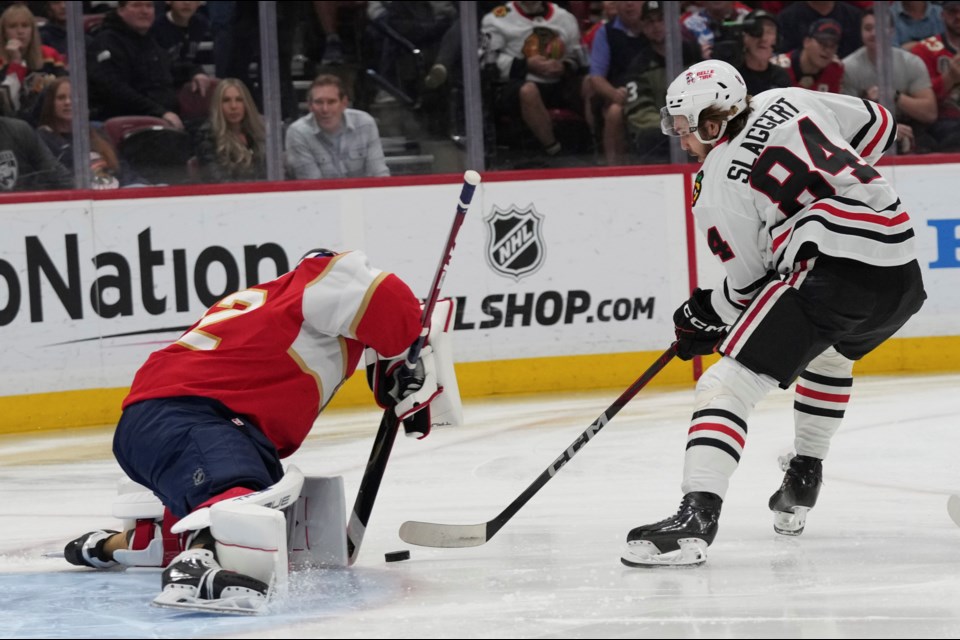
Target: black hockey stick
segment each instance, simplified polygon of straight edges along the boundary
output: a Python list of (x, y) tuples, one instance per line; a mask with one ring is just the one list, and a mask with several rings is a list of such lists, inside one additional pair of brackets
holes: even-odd
[(401, 525), (399, 533), (401, 539), (408, 543), (421, 546), (454, 548), (478, 546), (487, 542), (582, 448), (645, 386), (673, 359), (677, 351), (677, 344), (673, 343), (669, 348), (552, 463), (511, 503), (499, 514), (488, 522), (470, 525), (444, 524), (408, 521)]
[[(385, 411), (378, 430), (347, 527), (347, 542), (348, 564), (353, 565), (356, 559), (398, 430), (397, 416), (392, 408)], [(409, 371), (415, 368), (430, 329), (434, 307), (440, 296), (440, 289), (455, 246), (456, 238), (481, 177), (476, 171), (468, 170), (464, 175), (464, 180), (456, 212), (443, 254), (434, 277), (430, 293), (425, 302), (421, 321), (422, 331), (409, 350), (406, 365)]]

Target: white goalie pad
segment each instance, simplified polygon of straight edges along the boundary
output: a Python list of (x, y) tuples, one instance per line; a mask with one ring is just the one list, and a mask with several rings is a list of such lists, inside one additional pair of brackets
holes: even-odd
[(222, 567), (260, 580), (270, 586), (270, 597), (282, 597), (287, 593), (288, 575), (287, 531), (286, 519), (282, 511), (254, 504), (237, 503), (231, 499), (214, 504), (210, 509), (210, 531), (216, 542), (216, 556)]
[(443, 390), (430, 404), (430, 419), (432, 427), (443, 426), (459, 426), (463, 424), (463, 411), (459, 388), (454, 367), (452, 339), (451, 333), (455, 316), (455, 300), (447, 298), (437, 301), (432, 316), (432, 326), (427, 342), (432, 348), (433, 357), (438, 387)]
[[(277, 510), (288, 508), (295, 504), (299, 496), (304, 480), (304, 476), (296, 465), (289, 465), (282, 479), (275, 484), (260, 491), (229, 499), (216, 504), (234, 503), (239, 504), (251, 504)], [(175, 524), (171, 529), (172, 533), (178, 534), (190, 531), (197, 531), (209, 527), (211, 523), (210, 514), (211, 506), (192, 512)]]
[(133, 481), (127, 477), (123, 477), (118, 483), (117, 491), (118, 495), (112, 506), (112, 515), (123, 521), (123, 531), (134, 530), (129, 542), (130, 548), (117, 550), (113, 554), (115, 561), (127, 567), (162, 567), (170, 554), (166, 554), (161, 525), (164, 513), (164, 506), (150, 489)]
[(339, 566), (347, 566), (346, 504), (342, 477), (321, 477), (307, 476), (295, 508), (288, 511), (288, 545), (291, 569)]

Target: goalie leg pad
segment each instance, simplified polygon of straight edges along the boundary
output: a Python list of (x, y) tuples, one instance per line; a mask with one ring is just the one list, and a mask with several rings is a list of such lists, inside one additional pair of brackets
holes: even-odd
[(295, 508), (288, 513), (288, 547), (290, 554), (290, 563), (293, 569), (336, 566), (347, 566), (346, 505), (342, 476), (332, 477), (306, 477), (300, 496)]
[(215, 504), (210, 510), (211, 527), (210, 532), (215, 540), (216, 556), (223, 568), (251, 577), (271, 586), (271, 592), (281, 597), (286, 593), (288, 573), (287, 532), (286, 518), (281, 511), (251, 504), (240, 504), (230, 501)]

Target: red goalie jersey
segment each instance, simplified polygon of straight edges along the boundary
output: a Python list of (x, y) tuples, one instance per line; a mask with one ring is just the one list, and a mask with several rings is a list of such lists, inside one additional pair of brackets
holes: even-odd
[(172, 345), (153, 353), (137, 373), (123, 408), (141, 400), (180, 396), (210, 397), (252, 420), (275, 445), (281, 458), (289, 456), (302, 444), (316, 418), (348, 376), (354, 372), (365, 345), (385, 356), (398, 355), (411, 345), (420, 333), (420, 304), (407, 285), (396, 276), (371, 268), (364, 253), (356, 251), (337, 255), (305, 258), (296, 268), (274, 280), (224, 297)]

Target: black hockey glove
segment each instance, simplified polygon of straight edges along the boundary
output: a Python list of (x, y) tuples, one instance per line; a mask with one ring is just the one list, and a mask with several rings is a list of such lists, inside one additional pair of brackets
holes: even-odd
[(675, 312), (673, 318), (678, 345), (677, 354), (680, 359), (687, 361), (698, 355), (708, 355), (714, 353), (721, 340), (726, 336), (728, 327), (715, 312), (710, 301), (711, 290), (705, 290), (697, 288), (693, 293), (689, 300), (682, 304)]
[(439, 392), (434, 371), (432, 349), (428, 346), (421, 351), (421, 357), (412, 371), (405, 365), (405, 354), (393, 359), (381, 359), (372, 350), (368, 350), (367, 378), (379, 406), (385, 409), (392, 409), (403, 423), (406, 435), (412, 437), (422, 438), (429, 434), (431, 426), (429, 405)]

